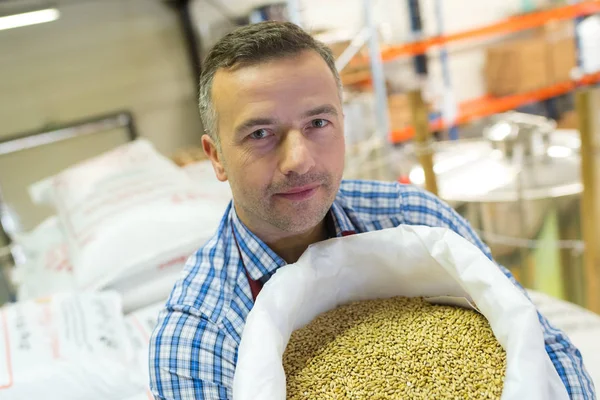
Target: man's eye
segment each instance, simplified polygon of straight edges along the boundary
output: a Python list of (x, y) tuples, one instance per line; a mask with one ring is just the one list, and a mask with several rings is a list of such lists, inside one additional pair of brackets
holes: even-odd
[(329, 121), (328, 121), (324, 119), (316, 119), (312, 121), (311, 124), (313, 128), (323, 128), (329, 124)]
[(267, 130), (265, 129), (260, 129), (253, 132), (249, 135), (251, 139), (258, 140), (263, 139), (269, 136), (269, 134)]

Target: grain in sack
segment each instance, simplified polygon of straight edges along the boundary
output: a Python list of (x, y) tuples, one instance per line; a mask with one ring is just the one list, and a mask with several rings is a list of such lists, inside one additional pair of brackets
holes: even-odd
[(434, 305), (421, 298), (394, 297), (389, 299), (368, 300), (351, 303), (321, 314), (306, 326), (293, 332), (283, 357), (286, 380), (287, 399), (296, 400), (309, 398), (330, 399), (366, 399), (457, 398), (500, 399), (506, 365), (506, 353), (495, 338), (485, 317), (474, 310), (448, 305)]
[[(346, 376), (347, 381), (339, 390), (357, 392), (329, 395), (329, 398), (362, 398), (356, 393), (370, 393), (378, 388), (385, 388), (374, 393), (382, 399), (404, 397), (388, 391), (395, 386), (381, 380), (395, 380), (407, 398), (446, 398), (442, 395), (428, 397), (422, 393), (453, 393), (452, 382), (463, 378), (466, 399), (477, 394), (497, 399), (500, 385), (502, 400), (565, 400), (569, 398), (565, 387), (546, 351), (543, 333), (534, 304), (478, 248), (449, 229), (402, 225), (395, 228), (332, 239), (310, 246), (297, 262), (280, 268), (264, 286), (247, 318), (240, 344), (233, 384), (233, 399), (238, 400), (285, 400), (289, 388), (292, 398), (328, 398), (324, 395), (302, 397), (310, 384), (306, 379), (319, 379), (322, 390), (330, 390), (323, 383), (333, 369), (286, 357), (286, 348), (291, 344), (290, 351), (298, 353), (297, 336), (290, 342), (294, 332), (307, 326), (321, 314), (355, 302), (401, 297), (410, 298), (425, 298), (433, 304), (464, 305), (476, 308), (486, 321), (466, 319), (457, 324), (460, 330), (464, 324), (482, 330), (470, 339), (485, 341), (489, 357), (470, 358), (471, 362), (491, 369), (482, 377), (469, 376), (468, 367), (450, 373), (433, 384), (426, 376), (441, 373), (433, 365), (425, 375), (411, 370), (411, 358), (397, 365), (397, 370), (390, 375), (380, 371), (390, 366), (384, 362), (379, 366), (371, 359), (371, 369), (354, 359), (347, 363), (356, 365)], [(412, 347), (418, 351), (424, 351), (419, 342), (425, 340), (434, 328), (414, 328), (419, 322), (408, 318), (404, 323), (408, 332), (398, 330), (397, 335), (409, 335), (412, 326), (418, 336), (414, 341), (394, 343), (389, 334), (382, 337), (374, 336), (374, 341), (384, 341), (383, 346), (371, 348), (387, 358), (399, 356), (392, 346)], [(334, 325), (310, 336), (327, 336), (327, 329), (334, 329), (332, 335), (357, 347), (350, 351), (347, 345), (337, 351), (350, 353), (361, 349), (356, 337), (344, 337)], [(463, 332), (465, 343), (461, 344), (460, 337), (447, 338), (442, 342), (438, 331), (438, 339), (431, 341), (431, 346), (468, 347), (468, 334)], [(366, 329), (365, 335), (385, 323), (376, 319), (370, 323), (353, 329)], [(393, 306), (377, 307), (375, 315), (388, 315)], [(463, 352), (448, 359), (449, 366), (465, 358)], [(503, 356), (506, 361), (503, 383), (491, 379), (501, 379)], [(311, 357), (327, 354), (329, 347), (323, 347), (324, 353), (312, 352)], [(307, 368), (317, 372), (317, 376), (301, 372)], [(427, 318), (421, 318), (422, 324), (432, 323)], [(419, 363), (412, 368), (425, 368)], [(303, 350), (312, 349), (309, 343)]]

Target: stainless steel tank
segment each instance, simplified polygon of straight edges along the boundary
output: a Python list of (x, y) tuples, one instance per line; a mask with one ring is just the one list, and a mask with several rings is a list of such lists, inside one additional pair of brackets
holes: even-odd
[[(435, 143), (434, 168), (438, 182), (439, 196), (448, 202), (469, 220), (490, 247), (496, 259), (505, 263), (525, 266), (528, 251), (537, 246), (535, 242), (550, 212), (558, 213), (561, 234), (555, 243), (564, 252), (563, 261), (564, 280), (569, 287), (565, 290), (571, 300), (578, 302), (573, 292), (580, 291), (576, 282), (580, 280), (577, 263), (569, 255), (581, 251), (579, 238), (579, 199), (582, 188), (580, 177), (580, 142), (578, 132), (574, 130), (556, 130), (554, 122), (542, 117), (512, 112), (497, 115), (484, 130), (483, 139)], [(424, 175), (421, 166), (416, 166), (411, 169), (409, 176), (411, 183), (424, 184)], [(522, 280), (527, 283), (527, 276), (531, 276), (531, 271), (526, 271)]]

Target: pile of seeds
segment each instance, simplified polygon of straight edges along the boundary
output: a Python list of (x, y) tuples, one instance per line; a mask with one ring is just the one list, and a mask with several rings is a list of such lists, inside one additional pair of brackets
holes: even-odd
[(474, 311), (452, 306), (431, 305), (421, 298), (396, 297), (389, 299), (373, 300), (351, 303), (322, 314), (306, 326), (293, 332), (283, 357), (283, 364), (286, 375), (288, 400), (380, 399), (497, 399), (501, 397), (506, 366), (506, 353), (495, 338), (485, 317)]

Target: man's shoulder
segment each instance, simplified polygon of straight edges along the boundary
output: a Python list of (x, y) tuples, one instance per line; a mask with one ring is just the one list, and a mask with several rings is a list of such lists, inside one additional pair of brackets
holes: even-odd
[(421, 209), (438, 207), (440, 201), (436, 196), (417, 186), (395, 182), (390, 182), (367, 180), (343, 180), (341, 184), (338, 197), (345, 205), (359, 213), (380, 215), (391, 214), (396, 216), (403, 213)]
[(235, 366), (234, 362), (237, 346), (237, 339), (242, 335), (240, 325), (233, 325), (234, 320), (233, 294), (237, 280), (235, 272), (236, 262), (228, 257), (229, 247), (220, 230), (213, 237), (189, 258), (180, 277), (164, 307), (159, 314), (157, 323), (150, 339), (149, 350), (150, 374), (150, 385), (155, 395), (159, 394), (165, 398), (179, 398), (193, 389), (201, 388), (205, 392), (194, 392), (201, 398), (213, 398), (218, 387), (220, 398), (225, 398), (225, 387), (230, 386)]
[(227, 243), (228, 239), (226, 233), (221, 228), (209, 241), (188, 258), (183, 270), (170, 295), (166, 305), (167, 309), (181, 311), (205, 318), (216, 324), (226, 312), (232, 299), (234, 288), (237, 281), (239, 258), (236, 253), (232, 251), (232, 246)]
[(424, 195), (430, 197), (436, 197), (420, 187), (410, 184), (405, 184), (393, 181), (361, 180), (342, 180), (340, 187), (340, 192), (346, 196), (351, 198), (353, 197), (374, 198), (381, 197), (385, 198), (392, 197), (415, 196), (415, 195), (420, 196)]

